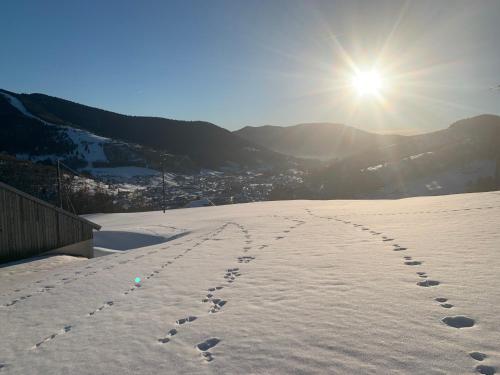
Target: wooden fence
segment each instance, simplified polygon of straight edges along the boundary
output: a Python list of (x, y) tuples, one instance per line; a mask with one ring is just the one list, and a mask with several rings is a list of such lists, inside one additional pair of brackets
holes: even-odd
[(72, 244), (93, 239), (93, 229), (100, 229), (100, 226), (87, 220), (20, 191), (0, 181), (0, 263), (13, 260), (25, 258)]

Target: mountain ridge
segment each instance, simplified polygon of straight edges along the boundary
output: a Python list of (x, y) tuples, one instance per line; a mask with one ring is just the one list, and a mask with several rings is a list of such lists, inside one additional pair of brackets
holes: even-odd
[[(176, 120), (158, 117), (136, 116), (124, 115), (59, 98), (37, 93), (33, 94), (18, 94), (5, 90), (0, 90), (4, 95), (9, 95), (17, 99), (23, 104), (27, 111), (37, 118), (55, 125), (71, 127), (91, 132), (96, 135), (152, 148), (158, 151), (179, 155), (186, 155), (203, 167), (216, 167), (228, 164), (249, 165), (254, 166), (258, 165), (260, 160), (267, 164), (280, 163), (286, 161), (286, 157), (258, 146), (233, 134), (227, 130), (209, 122)], [(4, 127), (11, 119), (7, 118), (4, 111)]]
[(292, 156), (325, 160), (344, 157), (368, 148), (374, 143), (387, 144), (406, 137), (395, 134), (382, 134), (374, 133), (344, 124), (319, 122), (321, 123), (305, 123), (282, 127), (270, 125), (266, 125), (259, 127), (245, 127), (234, 132), (241, 137), (277, 152)]

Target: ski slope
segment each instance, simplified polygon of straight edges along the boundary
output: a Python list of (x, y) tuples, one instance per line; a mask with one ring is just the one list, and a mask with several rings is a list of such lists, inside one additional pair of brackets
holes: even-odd
[(137, 246), (94, 259), (70, 261), (56, 257), (0, 268), (0, 374), (391, 374), (495, 374), (500, 366), (500, 192), (391, 200), (365, 201), (297, 201), (258, 203), (143, 213), (88, 215), (113, 235), (109, 246), (119, 239), (136, 238), (132, 233), (166, 238), (163, 243), (134, 242)]
[[(110, 139), (92, 133), (81, 129), (57, 125), (46, 121), (36, 116), (29, 112), (22, 102), (17, 98), (4, 92), (0, 92), (0, 95), (2, 95), (9, 100), (10, 104), (25, 116), (32, 118), (42, 123), (47, 126), (55, 127), (65, 132), (70, 139), (77, 147), (76, 153), (82, 157), (90, 165), (94, 162), (107, 162), (108, 160), (104, 151), (104, 144), (111, 143)], [(31, 160), (43, 160), (47, 158), (53, 160), (57, 160), (57, 155), (41, 155), (33, 157), (31, 155), (19, 154), (16, 156), (19, 158)]]

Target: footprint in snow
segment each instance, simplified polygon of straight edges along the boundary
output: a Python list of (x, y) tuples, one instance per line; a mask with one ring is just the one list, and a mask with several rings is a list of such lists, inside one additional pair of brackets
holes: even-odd
[(443, 323), (451, 327), (460, 329), (461, 328), (466, 328), (474, 326), (475, 322), (474, 319), (464, 316), (449, 316), (451, 317), (446, 317), (442, 319)]
[(416, 285), (423, 287), (430, 287), (439, 285), (440, 283), (439, 281), (431, 280), (424, 280), (416, 283), (418, 284)]
[(176, 329), (172, 329), (167, 333), (166, 337), (158, 339), (158, 343), (159, 342), (163, 344), (169, 342), (172, 336), (176, 335), (178, 331)]
[(241, 273), (239, 272), (239, 268), (233, 268), (231, 269), (227, 269), (226, 274), (225, 272), (224, 278), (230, 283), (234, 282), (236, 278), (237, 277), (241, 276)]
[(486, 375), (492, 375), (496, 374), (496, 368), (492, 366), (483, 365), (479, 365), (475, 368), (478, 373)]
[(208, 350), (216, 346), (221, 340), (217, 338), (212, 338), (208, 339), (203, 342), (196, 345), (197, 350), (201, 352), (201, 356), (205, 361), (209, 362), (213, 360), (213, 356), (212, 355)]
[(403, 264), (410, 266), (413, 266), (420, 265), (423, 263), (420, 261), (407, 261)]
[(211, 308), (209, 309), (209, 313), (211, 314), (219, 312), (221, 309), (221, 308), (228, 302), (218, 298), (215, 298), (211, 300), (212, 304)]
[(487, 358), (487, 355), (483, 353), (479, 352), (472, 352), (468, 354), (474, 359), (478, 361), (482, 361)]
[(49, 336), (44, 339), (38, 343), (35, 344), (32, 348), (32, 349), (36, 349), (38, 348), (45, 343), (52, 340), (59, 335), (66, 333), (72, 330), (72, 326), (70, 325), (67, 326), (63, 327), (60, 331)]
[(238, 262), (241, 263), (248, 263), (256, 258), (252, 257), (253, 256), (240, 256), (242, 257), (238, 257)]
[(394, 247), (393, 251), (404, 251), (408, 249), (406, 247), (402, 247), (398, 245), (394, 245)]
[(197, 319), (197, 317), (195, 316), (187, 316), (189, 317), (178, 319), (176, 322), (177, 325), (181, 325), (186, 323), (191, 322)]

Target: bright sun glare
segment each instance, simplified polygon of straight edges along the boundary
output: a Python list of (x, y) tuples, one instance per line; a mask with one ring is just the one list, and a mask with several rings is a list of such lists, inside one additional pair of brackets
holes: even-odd
[(379, 96), (383, 85), (382, 77), (376, 70), (372, 70), (370, 71), (361, 71), (356, 73), (352, 79), (352, 85), (357, 94), (361, 96)]

